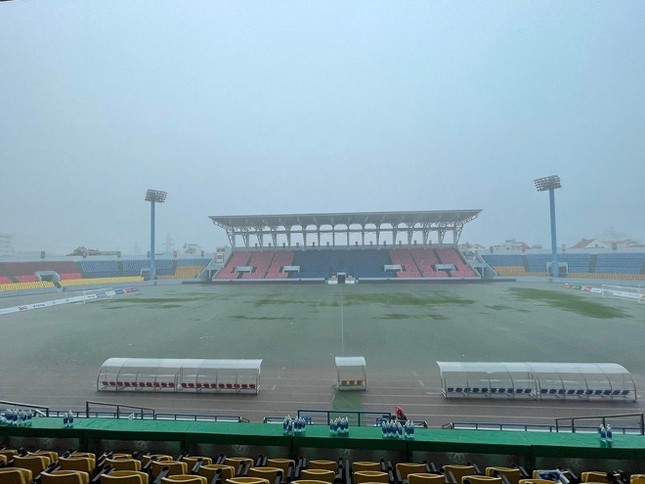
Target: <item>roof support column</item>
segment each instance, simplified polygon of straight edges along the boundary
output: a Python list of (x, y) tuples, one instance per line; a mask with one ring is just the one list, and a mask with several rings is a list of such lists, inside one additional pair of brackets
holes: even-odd
[(262, 227), (255, 227), (256, 234), (256, 238), (257, 238), (259, 243), (259, 247), (262, 248), (263, 246), (264, 233)]
[(236, 246), (236, 244), (235, 229), (227, 229), (226, 232), (227, 236), (232, 247), (235, 248)]
[(443, 245), (444, 243), (446, 228), (442, 226), (437, 229), (438, 239), (438, 241), (439, 245)]
[(463, 229), (463, 225), (458, 225), (454, 227), (453, 232), (453, 245), (457, 245), (461, 235)]
[(270, 232), (271, 238), (273, 245), (274, 248), (277, 247), (277, 226), (270, 226)]

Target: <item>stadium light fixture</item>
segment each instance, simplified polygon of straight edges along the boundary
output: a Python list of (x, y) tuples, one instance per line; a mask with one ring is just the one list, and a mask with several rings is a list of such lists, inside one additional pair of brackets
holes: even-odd
[(165, 203), (167, 192), (159, 190), (147, 189), (145, 200), (150, 202), (151, 206), (151, 221), (150, 228), (151, 226), (150, 241), (150, 280), (156, 281), (155, 252), (155, 203)]
[(542, 191), (553, 190), (561, 187), (561, 182), (559, 176), (553, 174), (552, 176), (540, 178), (534, 180), (535, 188), (536, 186), (537, 191)]
[(146, 196), (145, 200), (148, 201), (160, 203), (166, 202), (165, 201), (167, 195), (167, 192), (158, 190), (151, 189), (147, 189)]
[(557, 278), (559, 274), (557, 251), (556, 231), (555, 208), (555, 203), (554, 190), (562, 187), (558, 174), (546, 177), (540, 178), (534, 180), (535, 187), (538, 192), (549, 191), (550, 207), (551, 242), (552, 250), (552, 261), (551, 274), (553, 278)]

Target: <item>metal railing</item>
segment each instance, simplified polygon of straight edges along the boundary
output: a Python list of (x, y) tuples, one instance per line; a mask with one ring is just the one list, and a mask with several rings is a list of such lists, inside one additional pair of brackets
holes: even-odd
[[(569, 432), (573, 433), (580, 432), (586, 432), (591, 433), (599, 431), (597, 426), (601, 423), (605, 426), (611, 422), (613, 429), (613, 433), (645, 435), (645, 414), (641, 413), (628, 414), (592, 416), (564, 417), (556, 418), (555, 424), (530, 424), (495, 422), (484, 422), (452, 421), (442, 425), (441, 428), (450, 429), (489, 430), (514, 431), (553, 432)], [(638, 417), (638, 424), (630, 425), (618, 422), (615, 420), (626, 418), (633, 418)], [(579, 422), (587, 420), (593, 420), (593, 424), (581, 425)], [(569, 425), (563, 425), (563, 422), (569, 422)]]
[(188, 414), (160, 413), (156, 413), (154, 419), (157, 420), (190, 421), (205, 421), (225, 423), (249, 423), (250, 419), (235, 415), (223, 415), (201, 414)]
[[(284, 421), (286, 417), (284, 416), (265, 416), (263, 419), (263, 423), (272, 424), (283, 424)], [(314, 424), (310, 416), (304, 416), (306, 417), (302, 417), (305, 422), (306, 425), (310, 425)]]
[[(559, 417), (555, 419), (555, 424), (556, 432), (560, 431), (562, 426), (561, 421), (571, 422), (566, 427), (567, 430), (573, 433), (577, 431), (596, 431), (600, 422), (606, 428), (609, 420), (614, 421), (618, 419), (637, 417), (640, 424), (636, 427), (614, 425), (613, 432), (632, 433), (637, 433), (641, 435), (645, 435), (645, 413), (632, 413), (630, 414), (604, 415), (596, 416)], [(576, 422), (584, 421), (587, 420), (593, 420), (595, 424), (589, 425), (576, 425)]]
[(15, 402), (10, 401), (0, 400), (0, 405), (5, 405), (9, 407), (28, 408), (34, 410), (38, 415), (43, 416), (50, 417), (50, 410), (48, 406), (37, 405)]
[(528, 431), (551, 432), (555, 432), (555, 426), (548, 424), (525, 424), (511, 423), (489, 422), (472, 422), (452, 421), (440, 426), (444, 429), (459, 429), (482, 430), (493, 430), (516, 431)]
[[(118, 419), (125, 415), (128, 419), (139, 419), (150, 418), (155, 419), (156, 411), (151, 408), (125, 405), (108, 403), (91, 401), (86, 401), (86, 409), (85, 416), (86, 418), (95, 417), (108, 417), (110, 416)], [(93, 410), (92, 406), (112, 408), (113, 412), (99, 411)], [(124, 414), (123, 410), (127, 410)]]

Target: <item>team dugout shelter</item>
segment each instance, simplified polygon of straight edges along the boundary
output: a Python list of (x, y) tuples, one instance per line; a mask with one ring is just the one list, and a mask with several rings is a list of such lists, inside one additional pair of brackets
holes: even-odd
[(177, 392), (181, 391), (250, 393), (257, 394), (260, 388), (261, 359), (182, 359), (160, 358), (124, 358), (117, 357), (107, 359), (100, 367), (97, 379), (97, 391), (160, 391)]
[(637, 400), (637, 393), (634, 379), (627, 369), (617, 363), (526, 362), (485, 362), (437, 361), (441, 377), (442, 393), (446, 398), (455, 397), (520, 397), (534, 399), (608, 399)]

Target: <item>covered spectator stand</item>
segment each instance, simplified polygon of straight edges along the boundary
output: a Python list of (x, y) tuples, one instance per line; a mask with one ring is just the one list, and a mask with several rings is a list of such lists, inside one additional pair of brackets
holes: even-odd
[(120, 391), (195, 391), (259, 393), (262, 359), (156, 359), (134, 358), (110, 358), (104, 362), (99, 371), (97, 382), (97, 390)]
[(590, 400), (599, 398), (610, 399), (616, 398), (636, 401), (637, 395), (634, 381), (630, 373), (623, 366), (613, 363), (594, 363), (500, 362), (437, 362), (440, 368), (442, 392), (445, 397), (519, 397), (536, 399), (549, 398), (560, 399), (571, 398)]
[(339, 390), (366, 390), (367, 386), (366, 371), (366, 362), (364, 357), (335, 357), (335, 363), (337, 368), (338, 382), (337, 382)]

